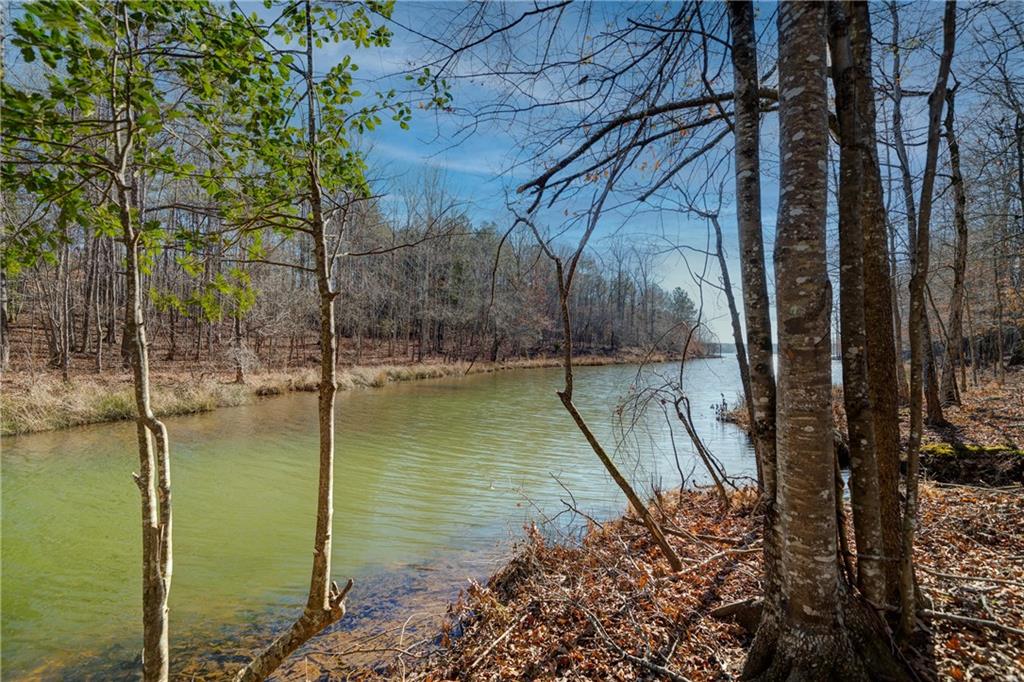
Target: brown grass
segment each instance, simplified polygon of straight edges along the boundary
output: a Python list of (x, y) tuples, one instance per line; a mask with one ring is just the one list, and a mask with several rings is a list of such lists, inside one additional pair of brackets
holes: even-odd
[[(10, 435), (53, 430), (88, 424), (133, 419), (135, 414), (131, 380), (127, 373), (78, 376), (65, 384), (54, 372), (19, 372), (4, 376), (0, 396), (0, 434)], [(230, 371), (202, 372), (197, 376), (180, 372), (153, 372), (152, 379), (154, 409), (159, 416), (191, 414), (250, 403), (262, 397), (317, 390), (320, 375), (317, 369), (307, 367), (286, 371), (270, 371), (250, 374), (245, 385), (230, 382)], [(404, 365), (392, 364), (338, 369), (338, 386), (341, 391), (365, 388), (378, 388), (392, 383), (509, 370), (560, 366), (558, 358), (537, 358), (496, 363), (423, 363)], [(620, 356), (582, 356), (573, 360), (579, 366), (620, 364), (639, 361), (642, 357), (633, 353)], [(649, 361), (664, 360), (663, 355)]]

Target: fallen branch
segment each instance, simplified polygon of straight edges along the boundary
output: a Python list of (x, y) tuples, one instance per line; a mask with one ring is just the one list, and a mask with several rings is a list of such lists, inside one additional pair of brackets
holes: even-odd
[(515, 621), (480, 654), (476, 658), (468, 668), (467, 672), (474, 670), (490, 653), (498, 644), (502, 641), (519, 625), (529, 616), (530, 611), (528, 610)]
[(946, 573), (935, 570), (923, 565), (919, 565), (918, 569), (935, 576), (954, 580), (987, 582), (1011, 585), (1020, 587), (1024, 587), (1024, 582), (1011, 579), (983, 577), (981, 576), (972, 576)]
[(721, 558), (732, 555), (738, 555), (754, 553), (763, 551), (762, 547), (759, 545), (754, 547), (737, 549), (729, 549), (723, 550), (712, 555), (700, 562), (686, 567), (678, 571), (674, 574), (666, 576), (665, 580), (678, 580), (681, 576), (702, 568), (714, 561)]
[(992, 628), (1018, 635), (1024, 637), (1024, 629), (1006, 625), (997, 621), (971, 617), (925, 609), (919, 611), (920, 615), (932, 618), (967, 624)]

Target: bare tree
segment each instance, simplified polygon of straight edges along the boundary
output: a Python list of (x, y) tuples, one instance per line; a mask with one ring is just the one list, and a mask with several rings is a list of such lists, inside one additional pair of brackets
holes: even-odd
[(936, 82), (929, 98), (927, 147), (914, 245), (915, 249), (910, 286), (911, 301), (909, 325), (911, 358), (910, 377), (910, 431), (907, 450), (906, 498), (902, 522), (902, 553), (900, 593), (900, 634), (906, 638), (912, 633), (917, 613), (914, 574), (913, 550), (917, 521), (919, 457), (923, 423), (922, 406), (922, 373), (925, 355), (929, 352), (923, 345), (929, 340), (925, 310), (925, 292), (929, 260), (930, 224), (942, 113), (946, 97), (947, 83), (955, 46), (956, 16), (956, 0), (947, 0), (943, 22), (943, 45)]
[(959, 145), (954, 127), (955, 119), (955, 98), (957, 86), (946, 91), (946, 109), (944, 125), (949, 158), (954, 207), (954, 225), (956, 233), (955, 251), (953, 268), (954, 276), (950, 298), (946, 345), (946, 360), (942, 377), (941, 392), (943, 401), (947, 404), (960, 404), (960, 394), (957, 383), (957, 368), (963, 375), (962, 387), (966, 390), (966, 377), (963, 353), (963, 311), (965, 295), (965, 279), (969, 238), (966, 215), (966, 196), (961, 166)]
[(882, 566), (881, 518), (874, 417), (870, 401), (865, 313), (864, 233), (861, 203), (867, 178), (864, 156), (874, 141), (860, 133), (863, 111), (857, 107), (854, 58), (850, 34), (850, 20), (838, 3), (830, 3), (830, 49), (837, 115), (840, 130), (839, 243), (840, 314), (844, 405), (849, 436), (852, 504), (858, 554), (858, 585), (872, 602), (882, 603), (885, 596), (885, 578)]

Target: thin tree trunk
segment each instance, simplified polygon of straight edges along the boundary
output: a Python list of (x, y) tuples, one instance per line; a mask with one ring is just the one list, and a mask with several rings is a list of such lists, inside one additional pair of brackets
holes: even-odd
[(733, 70), (735, 86), (735, 111), (736, 151), (735, 169), (737, 213), (744, 314), (748, 341), (747, 348), (751, 399), (754, 407), (751, 421), (753, 438), (764, 476), (763, 488), (767, 499), (775, 500), (775, 424), (776, 394), (772, 337), (761, 216), (759, 144), (760, 115), (754, 10), (750, 1), (728, 3), (730, 26), (733, 36)]
[(337, 336), (334, 304), (337, 294), (332, 285), (333, 257), (328, 249), (320, 181), (314, 83), (311, 2), (305, 0), (306, 46), (306, 83), (308, 99), (307, 124), (309, 170), (310, 212), (309, 220), (313, 235), (316, 276), (319, 297), (320, 323), (321, 376), (318, 399), (319, 439), (319, 467), (316, 524), (310, 585), (307, 602), (302, 614), (289, 629), (277, 638), (235, 676), (238, 682), (260, 682), (270, 675), (289, 655), (314, 636), (343, 617), (346, 611), (345, 599), (352, 586), (351, 579), (341, 590), (331, 579), (335, 429), (335, 400), (337, 389)]
[(149, 385), (148, 346), (146, 335), (139, 255), (141, 235), (132, 222), (129, 193), (122, 179), (118, 189), (123, 240), (126, 248), (127, 300), (130, 312), (125, 321), (126, 348), (132, 369), (137, 416), (136, 423), (140, 470), (135, 479), (141, 493), (143, 554), (143, 675), (145, 680), (164, 682), (169, 678), (169, 617), (168, 600), (173, 569), (172, 558), (172, 525), (169, 439), (164, 424), (155, 418), (151, 405)]
[[(924, 367), (923, 372), (926, 413), (926, 423), (931, 426), (942, 426), (946, 424), (943, 413), (939, 390), (939, 374), (931, 328), (930, 320), (926, 308), (923, 312), (924, 356)], [(927, 292), (927, 281), (925, 285)]]
[(866, 65), (854, 62), (849, 29), (850, 21), (836, 2), (830, 3), (830, 48), (837, 115), (840, 132), (839, 225), (839, 246), (840, 312), (844, 406), (848, 424), (851, 476), (850, 489), (858, 557), (857, 568), (858, 585), (870, 601), (881, 604), (885, 597), (885, 575), (883, 571), (879, 482), (875, 445), (875, 424), (869, 391), (865, 311), (864, 218), (874, 219), (871, 206), (862, 208), (866, 179), (866, 170), (862, 112), (857, 106), (857, 96), (861, 93), (855, 91), (855, 69), (863, 69)]
[[(907, 220), (908, 234), (908, 244), (912, 272), (916, 271), (916, 260), (919, 252), (918, 241), (921, 233), (917, 205), (914, 195), (913, 182), (908, 154), (905, 144), (902, 125), (902, 77), (901, 58), (899, 48), (899, 35), (898, 10), (896, 4), (892, 3), (889, 8), (893, 19), (893, 38), (894, 48), (893, 77), (895, 84), (893, 94), (894, 105), (893, 118), (894, 144), (899, 162)], [(944, 422), (938, 398), (938, 384), (934, 371), (934, 353), (927, 324), (927, 313), (922, 302), (921, 313), (924, 323), (917, 328), (923, 330), (927, 338), (923, 340), (925, 356), (924, 383), (928, 409), (928, 423), (938, 425)], [(913, 393), (913, 382), (911, 378), (910, 389)], [(910, 323), (908, 319), (908, 334), (914, 333), (909, 331)]]
[(563, 405), (609, 474), (625, 495), (669, 563), (673, 571), (681, 571), (683, 565), (648, 508), (642, 501), (607, 453), (573, 402), (573, 391), (574, 381), (572, 357), (572, 331), (569, 307), (569, 288), (571, 284), (571, 275), (567, 285), (561, 259), (554, 257), (559, 290), (559, 304), (563, 325), (564, 342), (563, 355), (563, 364), (565, 376), (563, 389), (557, 393)]
[(867, 398), (872, 410), (879, 507), (882, 541), (882, 566), (885, 576), (885, 601), (896, 603), (898, 596), (899, 568), (896, 560), (900, 550), (900, 502), (899, 489), (900, 467), (899, 394), (897, 386), (901, 385), (902, 363), (899, 335), (901, 326), (896, 298), (894, 255), (889, 244), (889, 234), (877, 147), (877, 123), (872, 72), (872, 33), (868, 6), (864, 3), (850, 3), (850, 37), (853, 65), (853, 96), (857, 113), (857, 142), (862, 164), (862, 195), (859, 200), (863, 242), (864, 318), (867, 359)]
[[(707, 215), (714, 227), (716, 238), (716, 254), (721, 273), (724, 291), (729, 309), (738, 366), (750, 423), (753, 424), (755, 411), (750, 383), (750, 376), (740, 320), (724, 253), (722, 231), (716, 214)], [(760, 457), (756, 457), (756, 464), (759, 488), (764, 489), (764, 476)]]
[(966, 194), (961, 170), (959, 145), (954, 128), (955, 118), (955, 97), (957, 86), (946, 91), (945, 136), (949, 154), (954, 206), (954, 225), (956, 232), (954, 260), (954, 279), (950, 302), (949, 322), (947, 326), (946, 358), (940, 391), (942, 401), (946, 404), (961, 404), (957, 384), (957, 368), (963, 369), (963, 306), (965, 294), (965, 280), (968, 243), (968, 230), (966, 220)]
[(928, 268), (930, 235), (929, 231), (942, 111), (955, 42), (956, 6), (955, 0), (947, 0), (943, 23), (943, 47), (936, 84), (929, 98), (928, 135), (917, 232), (915, 236), (916, 253), (912, 263), (910, 319), (909, 323), (911, 356), (910, 430), (907, 449), (907, 466), (906, 499), (902, 523), (903, 548), (901, 564), (900, 635), (906, 639), (913, 631), (917, 615), (913, 552), (917, 521), (919, 459), (923, 425), (922, 402), (922, 374), (925, 351), (923, 347), (927, 337), (925, 307), (925, 290)]
[(91, 334), (90, 316), (93, 308), (92, 304), (95, 294), (98, 265), (97, 252), (99, 245), (99, 235), (89, 239), (88, 230), (83, 230), (85, 234), (85, 249), (83, 255), (83, 259), (87, 268), (85, 285), (83, 291), (83, 318), (81, 327), (79, 352), (88, 353)]
[(0, 371), (6, 371), (9, 365), (10, 357), (10, 333), (9, 329), (10, 321), (9, 312), (8, 289), (7, 274), (5, 269), (0, 269)]
[[(976, 387), (979, 383), (978, 370), (980, 362), (979, 353), (976, 341), (976, 331), (971, 310), (970, 299), (969, 293), (965, 292), (964, 305), (968, 329), (967, 334), (971, 372), (971, 385)], [(964, 388), (966, 391), (966, 384)]]
[(236, 370), (235, 383), (241, 384), (245, 384), (245, 373), (243, 353), (243, 344), (241, 330), (241, 313), (239, 312), (234, 316), (233, 323), (233, 335), (235, 355), (235, 368)]
[(749, 381), (751, 433), (757, 458), (763, 514), (765, 602), (765, 621), (777, 624), (781, 619), (779, 578), (780, 530), (777, 517), (776, 390), (773, 349), (761, 214), (760, 159), (760, 107), (754, 7), (750, 1), (734, 1), (727, 4), (731, 36), (734, 89), (735, 173), (737, 216), (744, 318), (746, 325)]

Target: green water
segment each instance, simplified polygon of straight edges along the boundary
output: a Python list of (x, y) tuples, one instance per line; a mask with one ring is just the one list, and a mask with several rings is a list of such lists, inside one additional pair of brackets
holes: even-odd
[[(554, 396), (562, 375), (555, 369), (518, 371), (411, 383), (339, 394), (333, 573), (338, 579), (420, 571), (424, 562), (494, 550), (495, 544), (520, 534), (523, 522), (557, 514), (566, 495), (553, 475), (572, 491), (578, 505), (594, 515), (609, 515), (625, 508), (621, 497)], [(130, 475), (136, 465), (133, 424), (121, 423), (4, 439), (2, 453), (2, 662), (4, 679), (38, 676), (59, 680), (63, 663), (129, 671), (140, 647), (139, 495)], [(169, 419), (174, 497), (174, 574), (171, 600), (174, 650), (200, 656), (209, 639), (248, 629), (259, 619), (288, 619), (301, 607), (308, 584), (317, 470), (316, 398), (310, 394), (296, 394), (201, 415)], [(617, 454), (636, 482), (679, 485), (668, 429), (660, 412), (624, 435), (613, 409), (635, 378), (635, 367), (579, 368), (575, 395), (582, 411), (608, 446), (622, 441)], [(739, 390), (734, 358), (690, 362), (687, 379), (698, 424), (709, 445), (732, 473), (751, 474), (754, 462), (747, 440), (735, 428), (715, 422), (710, 405), (724, 397), (733, 402)], [(674, 439), (687, 475), (694, 465), (685, 436), (677, 427)]]

